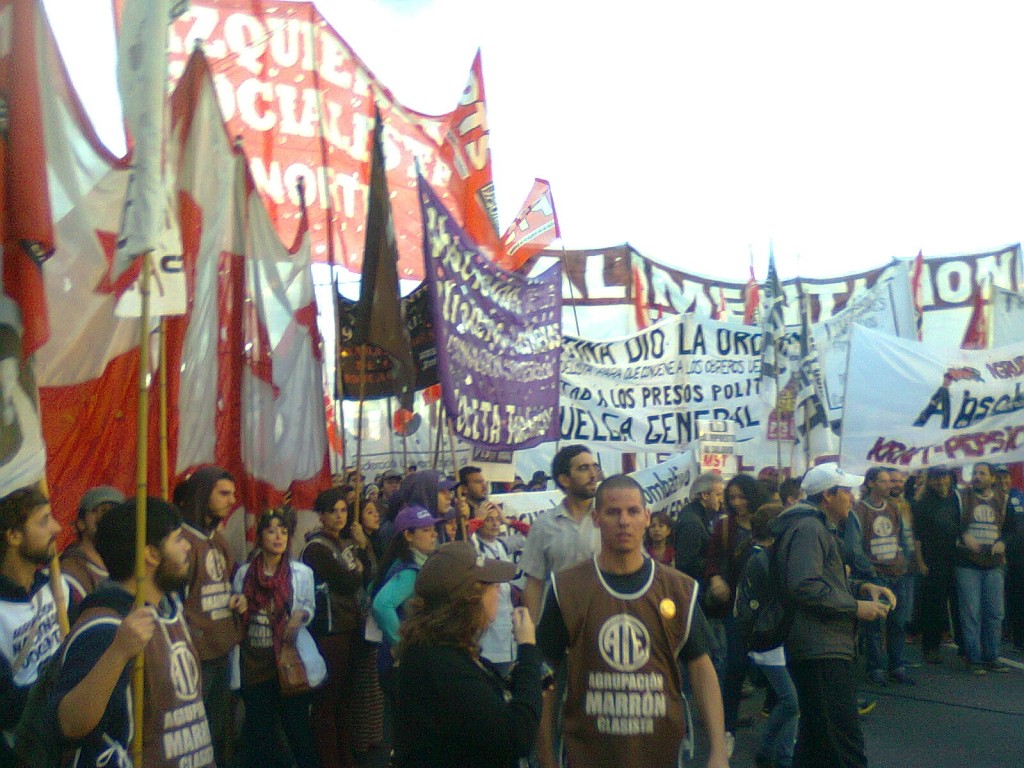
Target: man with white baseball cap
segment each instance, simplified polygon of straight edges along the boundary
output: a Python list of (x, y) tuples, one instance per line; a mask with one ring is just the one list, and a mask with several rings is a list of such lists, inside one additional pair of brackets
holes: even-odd
[(776, 542), (773, 551), (781, 585), (781, 598), (792, 618), (785, 650), (798, 695), (801, 715), (793, 766), (800, 767), (827, 765), (842, 768), (867, 765), (863, 735), (858, 719), (854, 667), (857, 622), (884, 618), (897, 601), (889, 589), (865, 582), (848, 580), (835, 533), (836, 526), (848, 517), (853, 505), (852, 490), (860, 486), (864, 478), (842, 471), (834, 461), (816, 466), (806, 473), (801, 486), (807, 497), (782, 513), (772, 524)]

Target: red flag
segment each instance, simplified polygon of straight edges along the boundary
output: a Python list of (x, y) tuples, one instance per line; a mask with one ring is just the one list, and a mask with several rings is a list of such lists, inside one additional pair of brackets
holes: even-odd
[(640, 269), (636, 264), (632, 268), (632, 293), (636, 325), (638, 330), (642, 330), (648, 327), (649, 323), (647, 302), (643, 279)]
[(923, 252), (921, 250), (915, 258), (911, 274), (911, 289), (912, 299), (916, 317), (917, 331), (918, 340), (922, 340), (923, 318), (922, 282), (923, 278), (924, 266)]
[(962, 349), (978, 350), (988, 348), (989, 332), (984, 299), (981, 285), (976, 285), (972, 294), (972, 311), (961, 346)]
[(42, 24), (34, 0), (8, 0), (0, 9), (11, 21), (8, 52), (0, 58), (0, 91), (6, 96), (8, 126), (0, 146), (3, 186), (2, 209), (3, 261), (2, 278), (5, 291), (20, 306), (23, 328), (23, 356), (28, 357), (46, 342), (50, 334), (42, 271), (44, 263), (54, 252), (54, 238), (49, 201), (36, 46), (37, 26)]
[(560, 236), (558, 222), (550, 186), (546, 180), (537, 178), (524, 203), (523, 207), (502, 238), (504, 253), (503, 258), (497, 262), (506, 270), (515, 271)]
[(757, 321), (757, 313), (760, 302), (760, 287), (755, 277), (752, 264), (750, 267), (750, 276), (747, 284), (744, 290), (744, 324), (749, 325), (754, 325)]
[(474, 59), (466, 89), (447, 125), (445, 140), (440, 149), (440, 156), (455, 170), (449, 186), (463, 217), (463, 229), (494, 261), (498, 261), (503, 251), (498, 235), (498, 219), (492, 171), (481, 56), (479, 49)]
[(718, 302), (713, 302), (712, 306), (711, 319), (718, 321), (722, 321), (726, 320), (728, 312), (725, 298), (724, 291), (721, 287), (718, 288), (719, 296)]

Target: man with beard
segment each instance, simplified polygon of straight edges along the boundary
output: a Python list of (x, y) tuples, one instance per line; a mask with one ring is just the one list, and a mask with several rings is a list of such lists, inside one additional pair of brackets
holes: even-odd
[(385, 471), (382, 476), (380, 486), (380, 492), (381, 508), (386, 507), (389, 500), (398, 490), (402, 481), (402, 474), (393, 468)]
[[(180, 600), (175, 593), (184, 586), (188, 570), (190, 546), (177, 508), (151, 496), (147, 501), (143, 580), (137, 585), (135, 577), (136, 502), (126, 502), (109, 511), (99, 522), (95, 544), (110, 573), (110, 580), (85, 600), (63, 652), (61, 669), (53, 693), (59, 730), (75, 750), (74, 766), (131, 765), (127, 752), (132, 732), (131, 674), (133, 658), (144, 652), (143, 764), (148, 768), (203, 768), (214, 765), (213, 748), (203, 700), (199, 657), (193, 647)], [(138, 588), (146, 605), (133, 609)]]
[[(566, 495), (559, 505), (540, 514), (532, 524), (519, 565), (527, 578), (522, 601), (535, 622), (539, 622), (546, 587), (552, 574), (595, 556), (600, 547), (600, 538), (591, 516), (601, 469), (590, 452), (584, 445), (569, 445), (557, 452), (552, 463), (552, 476)], [(545, 693), (537, 746), (537, 756), (543, 768), (556, 764), (560, 746), (554, 743), (553, 736), (561, 731), (558, 715), (565, 686), (564, 665), (557, 675), (557, 688), (553, 697), (549, 691)]]
[(890, 675), (897, 683), (912, 685), (916, 682), (911, 674), (905, 647), (905, 632), (910, 609), (907, 540), (900, 511), (890, 494), (891, 482), (890, 472), (880, 467), (870, 467), (865, 476), (865, 486), (868, 492), (853, 507), (864, 533), (864, 551), (877, 575), (878, 583), (887, 587), (896, 595), (897, 603), (885, 619), (866, 624), (868, 676), (876, 684), (886, 686)]
[(680, 510), (675, 527), (675, 567), (701, 584), (704, 578), (708, 545), (712, 526), (721, 513), (724, 494), (724, 481), (721, 475), (713, 472), (706, 472), (699, 475), (691, 486), (689, 503)]
[(229, 720), (229, 653), (239, 640), (239, 615), (245, 612), (246, 603), (244, 595), (233, 594), (231, 581), (236, 569), (222, 528), (236, 505), (234, 478), (226, 470), (215, 466), (205, 466), (196, 470), (175, 492), (184, 520), (183, 533), (190, 543), (187, 585), (183, 594), (185, 616), (201, 661), (203, 682), (203, 698), (212, 731), (216, 760), (219, 767), (226, 764), (225, 750)]
[(90, 488), (82, 497), (79, 505), (77, 519), (75, 524), (78, 535), (78, 542), (69, 546), (61, 553), (60, 564), (62, 573), (70, 584), (72, 591), (72, 602), (77, 605), (103, 581), (109, 577), (106, 567), (95, 548), (95, 535), (99, 521), (106, 512), (125, 500), (125, 495), (115, 488), (108, 486)]
[(1007, 673), (1010, 668), (999, 660), (1004, 609), (1004, 574), (1006, 542), (1012, 535), (1014, 523), (1011, 515), (1007, 514), (1007, 497), (1001, 485), (997, 485), (991, 463), (979, 462), (974, 465), (971, 487), (961, 492), (955, 574), (966, 666), (971, 673), (981, 675), (988, 672)]
[[(0, 729), (0, 766), (14, 766), (15, 757), (11, 747), (14, 729), (26, 705), (29, 689), (38, 677), (40, 668), (57, 650), (61, 641), (56, 605), (48, 578), (41, 569), (55, 554), (56, 537), (62, 529), (53, 516), (47, 499), (37, 487), (29, 486), (15, 491), (0, 499)], [(66, 611), (69, 589), (65, 580), (64, 589)]]
[(919, 568), (921, 574), (920, 607), (920, 628), (922, 639), (922, 650), (925, 660), (932, 664), (941, 664), (943, 659), (940, 647), (943, 635), (949, 628), (949, 617), (952, 616), (954, 633), (958, 647), (963, 648), (960, 627), (958, 604), (954, 574), (954, 563), (958, 533), (959, 499), (953, 489), (952, 471), (944, 467), (930, 467), (926, 474), (925, 486), (921, 494), (912, 504), (913, 526), (916, 550), (920, 553)]
[(482, 518), (488, 505), (488, 484), (480, 468), (475, 466), (466, 466), (459, 469), (459, 480), (465, 492), (465, 498), (469, 506), (471, 519)]

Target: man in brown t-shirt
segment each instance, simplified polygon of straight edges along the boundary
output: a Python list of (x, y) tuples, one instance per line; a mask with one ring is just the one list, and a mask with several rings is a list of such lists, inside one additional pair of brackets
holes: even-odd
[(175, 489), (175, 500), (179, 503), (185, 523), (183, 531), (190, 544), (188, 579), (183, 595), (185, 616), (201, 661), (203, 677), (203, 697), (210, 723), (217, 765), (223, 767), (226, 763), (225, 749), (230, 721), (228, 684), (229, 670), (228, 655), (239, 640), (239, 616), (246, 608), (244, 595), (232, 594), (231, 583), (235, 568), (222, 527), (236, 506), (234, 478), (226, 470), (215, 466), (205, 466), (198, 469)]
[(87, 489), (80, 502), (75, 526), (78, 533), (78, 541), (68, 546), (62, 553), (60, 559), (61, 570), (72, 589), (72, 604), (77, 605), (89, 594), (95, 591), (99, 584), (108, 578), (109, 574), (94, 545), (94, 541), (98, 523), (105, 513), (125, 500), (125, 496), (117, 489), (107, 485)]
[(707, 766), (728, 766), (721, 695), (717, 678), (706, 648), (706, 624), (697, 602), (697, 586), (690, 577), (654, 561), (645, 554), (642, 537), (651, 520), (638, 482), (619, 474), (604, 481), (598, 488), (592, 520), (600, 532), (601, 550), (595, 557), (556, 574), (537, 634), (538, 645), (551, 662), (568, 661), (568, 688), (564, 712), (564, 735), (569, 768), (639, 768), (676, 766), (687, 735), (679, 660), (686, 663), (693, 694), (711, 746)]

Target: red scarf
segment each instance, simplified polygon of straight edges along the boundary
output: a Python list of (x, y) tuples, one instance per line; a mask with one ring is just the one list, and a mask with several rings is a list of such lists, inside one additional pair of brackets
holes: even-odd
[(243, 593), (248, 603), (244, 621), (244, 630), (247, 635), (249, 623), (254, 616), (266, 609), (270, 618), (275, 656), (279, 654), (283, 643), (292, 595), (290, 572), (290, 565), (287, 557), (282, 557), (274, 574), (266, 575), (264, 567), (264, 554), (261, 550), (251, 562), (243, 584)]

